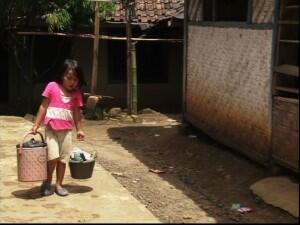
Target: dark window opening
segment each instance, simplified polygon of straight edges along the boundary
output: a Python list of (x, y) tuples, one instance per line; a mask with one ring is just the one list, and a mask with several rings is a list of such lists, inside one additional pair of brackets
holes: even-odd
[[(168, 45), (165, 43), (147, 43), (138, 43), (136, 46), (137, 75), (138, 83), (168, 83), (168, 56), (167, 58), (168, 50)], [(127, 63), (126, 52), (126, 42), (122, 41), (109, 41), (108, 44), (109, 67), (108, 71), (109, 71), (108, 79), (109, 83), (125, 83), (127, 79), (126, 68)]]
[(108, 79), (109, 83), (122, 83), (126, 82), (126, 42), (124, 41), (108, 41)]
[(168, 65), (167, 48), (167, 43), (141, 43), (137, 45), (137, 53), (139, 57), (137, 57), (138, 73), (138, 81), (141, 83), (168, 83), (168, 73), (167, 69)]
[(1, 70), (0, 81), (0, 91), (1, 89), (0, 97), (0, 102), (4, 103), (7, 102), (8, 102), (9, 93), (9, 89), (8, 76), (9, 78), (8, 71), (8, 55), (7, 51), (1, 48), (0, 49), (0, 66)]
[(248, 6), (248, 0), (204, 0), (203, 9), (203, 20), (206, 21), (223, 21), (242, 22), (246, 22), (247, 20)]

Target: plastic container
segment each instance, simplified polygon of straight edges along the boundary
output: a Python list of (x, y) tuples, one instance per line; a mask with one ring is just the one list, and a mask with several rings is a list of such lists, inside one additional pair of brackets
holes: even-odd
[(95, 161), (93, 158), (92, 160), (82, 161), (77, 161), (69, 160), (69, 165), (71, 177), (75, 179), (87, 179), (91, 177), (92, 177), (93, 169), (94, 169)]
[(43, 135), (39, 132), (35, 133), (40, 135), (42, 141), (36, 141), (33, 137), (29, 142), (24, 143), (25, 139), (30, 135), (36, 135), (31, 132), (24, 136), (23, 140), (20, 144), (16, 145), (17, 151), (17, 159), (18, 181), (42, 181), (47, 179), (47, 144), (45, 143)]

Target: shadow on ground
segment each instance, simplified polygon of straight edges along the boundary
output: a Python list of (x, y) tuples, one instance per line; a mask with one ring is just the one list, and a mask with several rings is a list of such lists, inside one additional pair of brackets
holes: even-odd
[[(16, 198), (25, 199), (38, 199), (43, 197), (40, 193), (40, 186), (38, 186), (28, 189), (24, 189), (15, 191), (10, 194), (14, 195)], [(84, 193), (89, 192), (93, 190), (94, 189), (88, 186), (84, 186), (70, 183), (68, 183), (64, 185), (69, 192), (70, 193)]]
[[(165, 172), (158, 175), (178, 189), (195, 202), (201, 208), (203, 205), (203, 201), (208, 200), (213, 203), (214, 207), (210, 207), (205, 211), (219, 222), (229, 222), (228, 215), (233, 215), (234, 220), (240, 222), (297, 222), (297, 219), (291, 216), (283, 210), (265, 204), (250, 192), (249, 186), (267, 175), (265, 170), (259, 165), (249, 160), (241, 155), (222, 145), (217, 143), (201, 132), (197, 134), (198, 138), (186, 136), (177, 126), (131, 126), (123, 127), (109, 128), (107, 131), (110, 138), (120, 144), (140, 161), (149, 168), (158, 169)], [(255, 210), (251, 213), (242, 215), (239, 213), (234, 213), (229, 209), (233, 203), (240, 203)]]

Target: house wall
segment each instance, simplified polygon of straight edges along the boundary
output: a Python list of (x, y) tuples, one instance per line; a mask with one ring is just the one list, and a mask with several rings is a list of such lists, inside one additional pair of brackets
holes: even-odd
[[(258, 162), (263, 163), (270, 159), (271, 137), (271, 86), (273, 29), (269, 28), (241, 27), (210, 26), (192, 23), (188, 23), (187, 28), (186, 90), (185, 109), (184, 115), (185, 119), (218, 141), (251, 158)], [(253, 22), (266, 23), (273, 20), (274, 1), (253, 1)], [(199, 12), (197, 17), (190, 14), (190, 18), (200, 18)], [(189, 13), (194, 12), (190, 9)]]
[[(182, 76), (182, 43), (177, 44), (170, 44), (168, 62), (169, 83), (156, 84), (152, 83), (144, 84), (138, 84), (138, 108), (140, 109), (148, 107), (164, 111), (177, 111), (181, 110)], [(122, 107), (126, 107), (127, 98), (126, 83), (118, 84), (112, 84), (108, 82), (108, 73), (107, 69), (108, 61), (108, 56), (107, 41), (101, 39), (100, 43), (98, 69), (98, 85), (97, 94), (102, 95), (113, 96), (115, 100), (109, 100), (108, 103), (115, 107), (119, 106)], [(83, 68), (88, 86), (87, 90), (89, 93), (90, 87), (92, 64), (92, 59), (93, 41), (90, 39), (74, 39), (73, 43), (72, 56), (80, 62)], [(136, 56), (141, 58), (142, 56)]]

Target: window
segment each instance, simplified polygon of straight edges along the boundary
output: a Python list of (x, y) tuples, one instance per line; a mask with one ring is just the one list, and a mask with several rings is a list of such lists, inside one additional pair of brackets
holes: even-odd
[[(168, 50), (168, 44), (164, 43), (151, 43), (141, 42), (136, 45), (137, 76), (138, 83), (168, 83), (168, 56), (167, 58)], [(127, 71), (126, 67), (127, 63), (126, 54), (126, 41), (108, 41), (108, 55), (109, 59), (108, 78), (109, 83), (125, 83), (127, 79)]]
[(126, 82), (126, 42), (124, 41), (108, 41), (108, 79), (109, 83), (122, 83)]
[(247, 20), (248, 6), (248, 0), (204, 0), (203, 9), (203, 20), (206, 21), (223, 21), (242, 22), (246, 22)]

